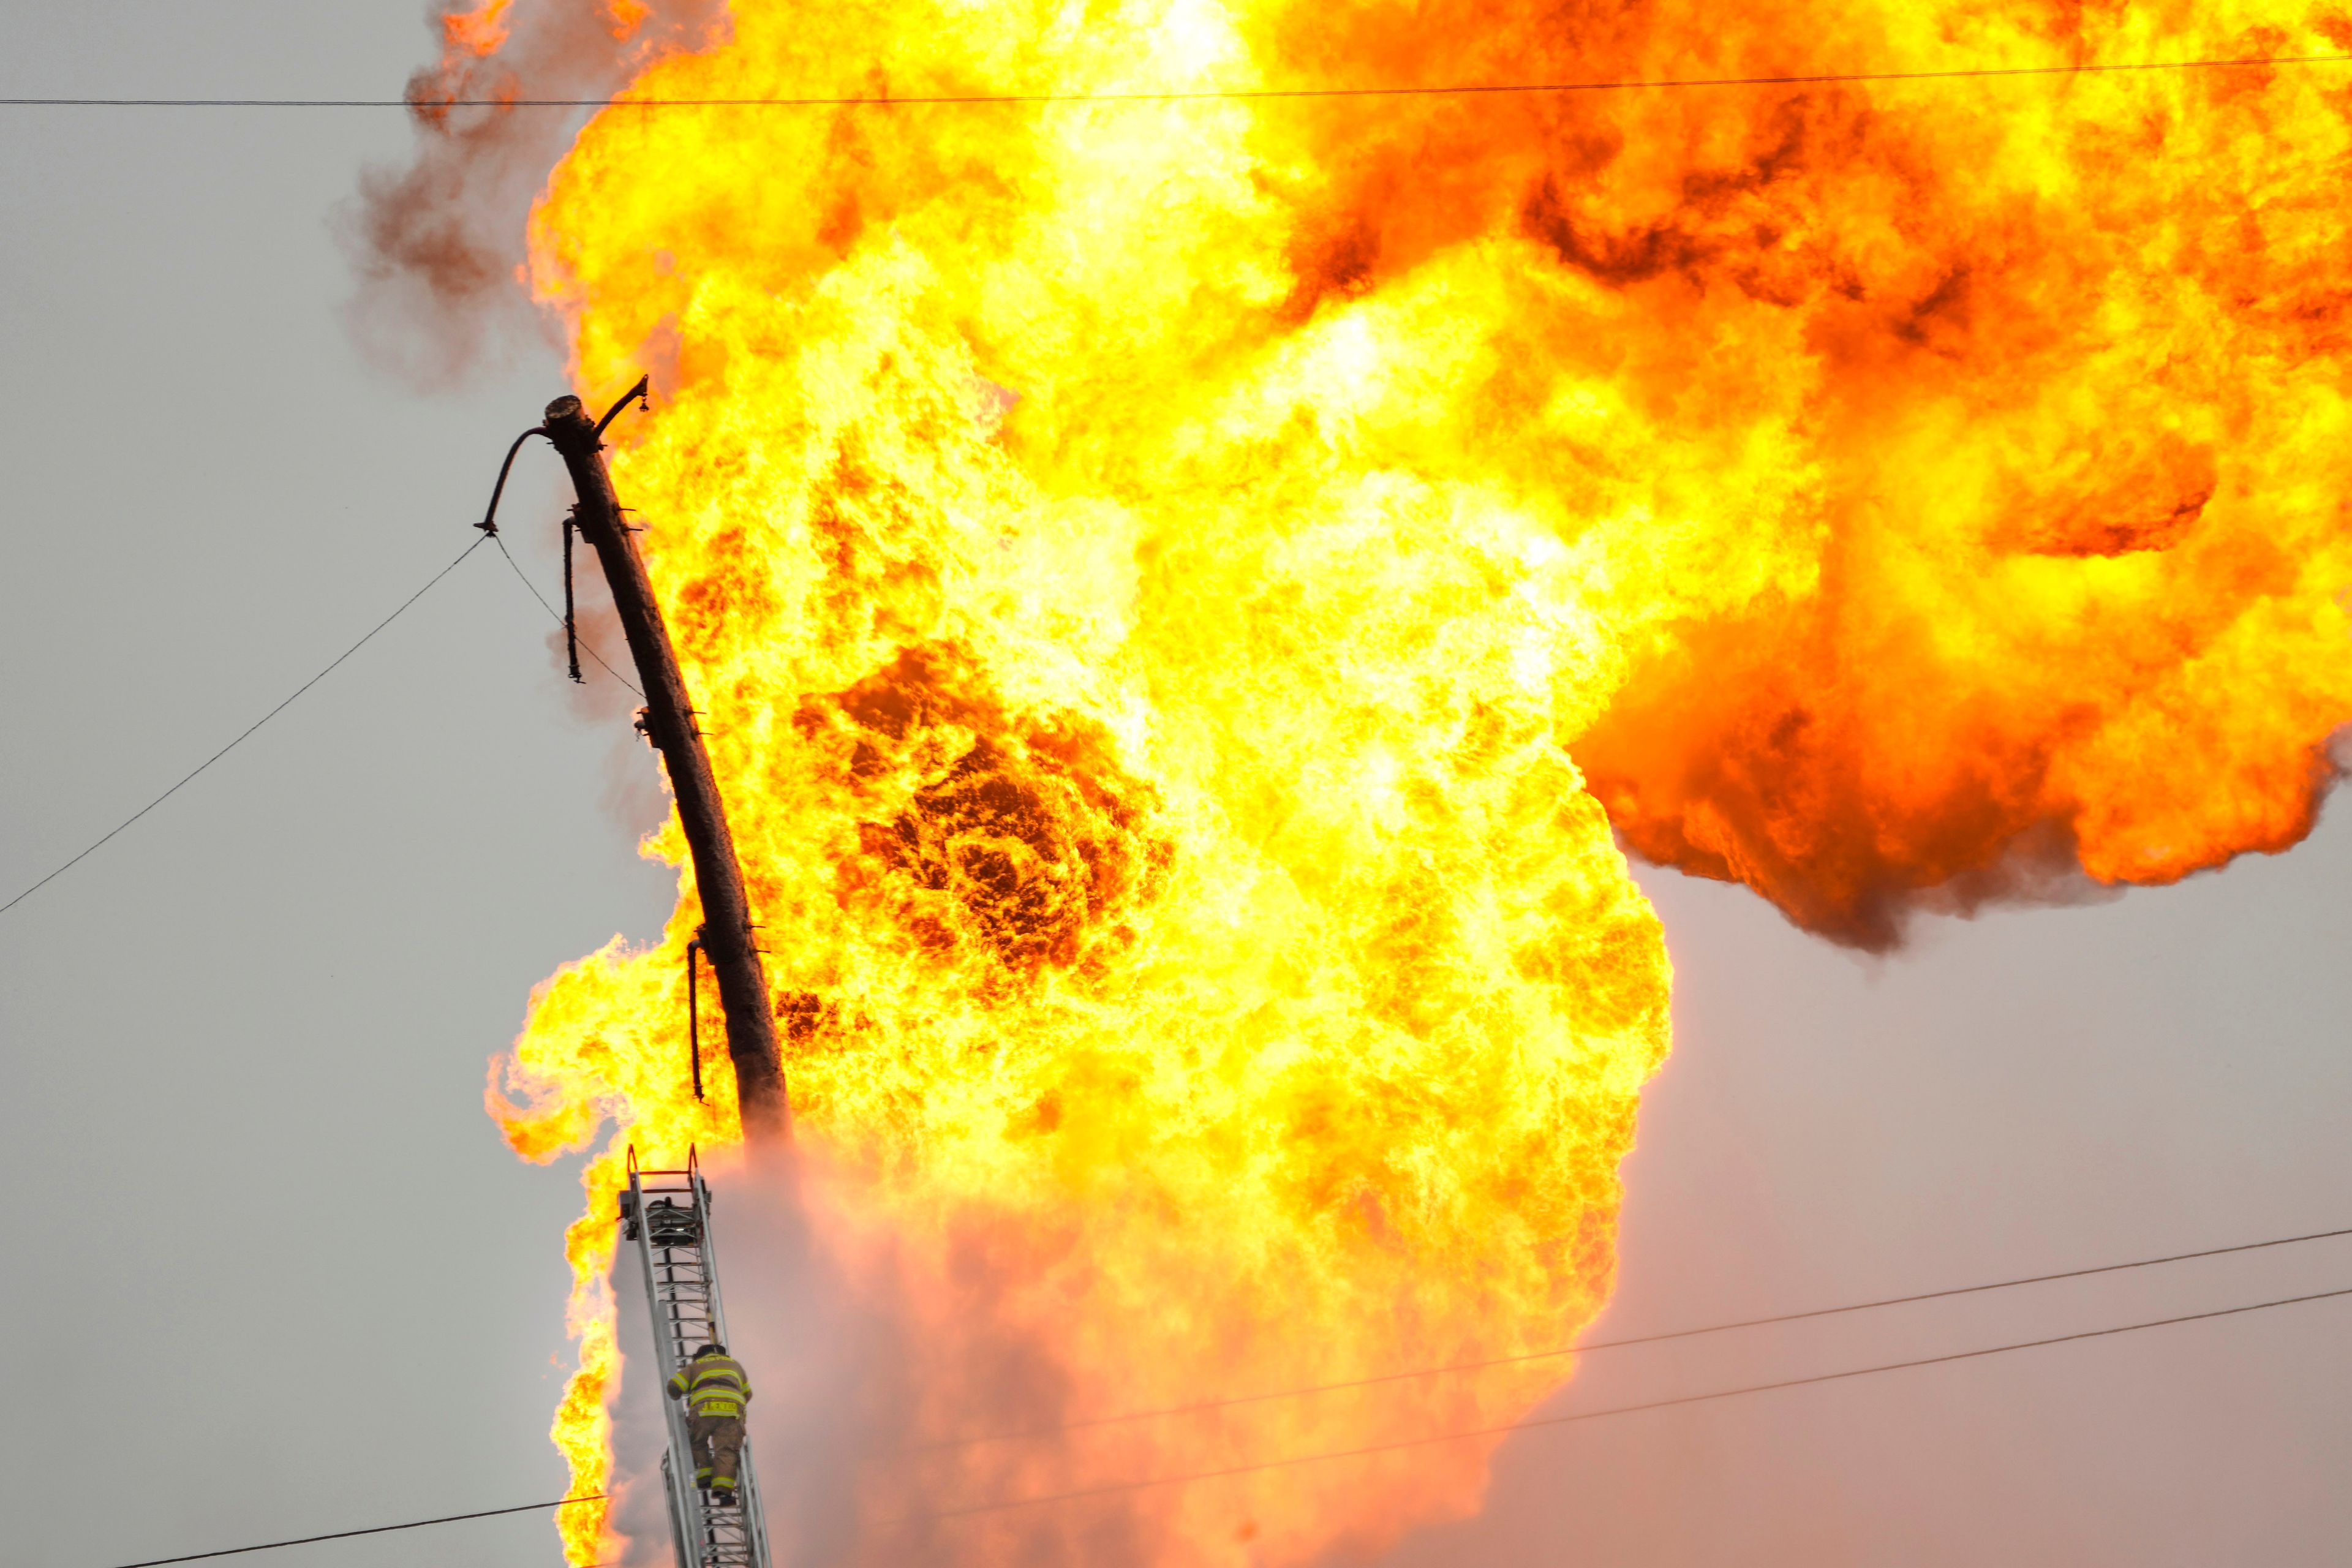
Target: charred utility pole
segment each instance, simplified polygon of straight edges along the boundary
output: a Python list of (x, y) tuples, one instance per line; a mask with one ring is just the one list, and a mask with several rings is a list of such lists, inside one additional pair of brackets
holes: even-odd
[(541, 431), (564, 458), (579, 498), (574, 522), (602, 564), (646, 697), (644, 727), (667, 768), (694, 866), (705, 919), (699, 942), (717, 977), (747, 1141), (782, 1142), (790, 1134), (789, 1107), (775, 1023), (731, 834), (707, 753), (646, 571), (623, 515), (602, 454), (601, 434), (619, 410), (646, 391), (643, 380), (599, 421), (591, 421), (578, 398), (566, 395), (548, 405)]

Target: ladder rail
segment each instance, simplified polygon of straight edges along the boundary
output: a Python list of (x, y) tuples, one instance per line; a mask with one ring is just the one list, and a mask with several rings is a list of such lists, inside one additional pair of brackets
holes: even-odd
[[(711, 1238), (711, 1194), (693, 1156), (683, 1172), (640, 1170), (631, 1150), (628, 1193), (623, 1203), (625, 1228), (634, 1232), (646, 1284), (668, 1442), (663, 1463), (664, 1484), (679, 1568), (771, 1568), (760, 1498), (748, 1439), (739, 1460), (738, 1498), (731, 1508), (710, 1509), (702, 1489), (693, 1484), (693, 1455), (684, 1401), (670, 1399), (666, 1384), (703, 1345), (726, 1342), (725, 1321)], [(656, 1246), (650, 1218), (655, 1199), (692, 1211), (692, 1242), (681, 1243), (673, 1226), (669, 1244)]]
[(686, 1543), (689, 1536), (679, 1496), (672, 1454), (666, 1449), (660, 1460), (666, 1500), (670, 1514), (673, 1534), (674, 1561), (677, 1568), (694, 1568), (688, 1561)]

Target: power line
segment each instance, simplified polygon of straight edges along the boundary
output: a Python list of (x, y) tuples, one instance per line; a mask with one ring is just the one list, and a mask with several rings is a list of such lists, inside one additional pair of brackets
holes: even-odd
[(1243, 89), (1109, 92), (945, 93), (886, 97), (783, 96), (689, 98), (341, 99), (0, 97), (0, 108), (426, 109), (778, 108), (1116, 104), (1523, 95), (2045, 77), (2352, 63), (2352, 53), (2196, 58), (2180, 60), (1725, 77), (1641, 78), (1570, 81), (1415, 86)]
[(2237, 1315), (2286, 1306), (2352, 1296), (2352, 1287), (2168, 1318), (1716, 1391), (1312, 1454), (1301, 1455), (1144, 1480), (1107, 1485), (942, 1510), (915, 1517), (929, 1519), (950, 1519), (1180, 1485), (1293, 1467), (1543, 1428), (1961, 1361)]
[(1079, 1430), (1222, 1409), (1613, 1349), (1657, 1343), (1738, 1330), (1785, 1323), (2146, 1268), (2352, 1236), (2352, 1227), (2337, 1229), (1885, 1298), (1667, 1331), (1454, 1363), (1138, 1412), (1081, 1419), (1052, 1427), (946, 1439), (920, 1446), (916, 1452), (994, 1442), (1041, 1439)]
[[(1313, 1454), (1297, 1456), (1139, 1481), (1115, 1484), (939, 1511), (919, 1517), (950, 1519), (1227, 1478), (1283, 1468), (1570, 1425), (1587, 1421), (1948, 1363), (2352, 1296), (2352, 1287), (2167, 1318), (1716, 1391)], [(609, 1498), (600, 1493), (321, 1534), (121, 1564), (117, 1568), (166, 1568), (174, 1564), (556, 1508)]]
[[(560, 626), (564, 624), (563, 616), (553, 608), (528, 577), (504, 544), (502, 537), (496, 534), (488, 534), (518, 578), (539, 604)], [(578, 645), (599, 666), (626, 689), (643, 699), (645, 693), (601, 657), (591, 644), (583, 639)]]
[(65, 873), (148, 814), (213, 765), (329, 675), (401, 616), (457, 567), (483, 540), (478, 539), (357, 641), (275, 707), (145, 805), (47, 875), (27, 887), (0, 907), (2, 916)]
[(120, 1565), (120, 1568), (162, 1568), (166, 1565), (373, 1534), (405, 1531), (435, 1525), (567, 1506), (580, 1502), (606, 1500), (609, 1494), (592, 1494), (545, 1502), (485, 1510), (233, 1548)]

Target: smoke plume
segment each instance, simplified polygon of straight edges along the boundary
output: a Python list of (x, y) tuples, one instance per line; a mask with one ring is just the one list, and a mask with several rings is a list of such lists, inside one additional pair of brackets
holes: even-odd
[(369, 170), (362, 175), (358, 202), (341, 216), (341, 237), (359, 283), (345, 317), (356, 341), (373, 362), (421, 387), (446, 387), (503, 360), (515, 346), (560, 340), (560, 328), (532, 307), (525, 277), (525, 220), (549, 174), (590, 113), (585, 108), (514, 106), (519, 99), (602, 102), (650, 61), (669, 51), (710, 43), (721, 26), (724, 0), (614, 0), (605, 6), (488, 0), (474, 10), (439, 12), (440, 60), (412, 74), (404, 91), (417, 147), (405, 168)]

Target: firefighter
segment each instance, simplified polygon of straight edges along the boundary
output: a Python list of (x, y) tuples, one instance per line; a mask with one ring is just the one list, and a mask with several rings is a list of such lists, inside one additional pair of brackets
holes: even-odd
[(685, 1400), (696, 1468), (696, 1485), (708, 1489), (714, 1504), (730, 1504), (736, 1500), (740, 1454), (745, 1439), (745, 1413), (751, 1393), (742, 1366), (728, 1355), (724, 1346), (715, 1342), (702, 1347), (667, 1383), (668, 1396)]

